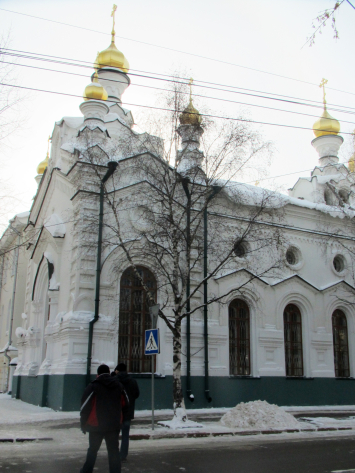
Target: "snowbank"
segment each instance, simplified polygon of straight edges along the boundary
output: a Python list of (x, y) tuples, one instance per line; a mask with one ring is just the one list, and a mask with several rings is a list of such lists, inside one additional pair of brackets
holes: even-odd
[(221, 424), (229, 428), (254, 429), (276, 429), (299, 428), (300, 425), (293, 415), (288, 413), (283, 409), (275, 405), (271, 405), (265, 401), (253, 401), (255, 402), (241, 403), (234, 408), (228, 411), (221, 419)]

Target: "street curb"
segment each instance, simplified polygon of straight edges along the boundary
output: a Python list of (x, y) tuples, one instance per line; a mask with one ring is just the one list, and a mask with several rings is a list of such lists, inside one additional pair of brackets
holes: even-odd
[(288, 433), (286, 434), (299, 433), (324, 432), (345, 431), (355, 431), (352, 427), (341, 427), (337, 428), (333, 427), (317, 427), (319, 428), (287, 429), (282, 430), (278, 429), (248, 431), (211, 432), (165, 432), (167, 433), (160, 432), (156, 434), (130, 434), (130, 440), (153, 440), (170, 439), (193, 438), (219, 437), (226, 436), (243, 436), (266, 435)]
[(54, 439), (50, 437), (44, 437), (42, 438), (0, 438), (0, 443), (17, 443), (32, 442), (47, 441), (51, 441)]

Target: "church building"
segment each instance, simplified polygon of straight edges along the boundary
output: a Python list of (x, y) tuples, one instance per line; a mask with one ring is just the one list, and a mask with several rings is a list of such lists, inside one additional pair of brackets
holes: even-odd
[[(123, 94), (130, 84), (129, 64), (123, 53), (116, 48), (114, 29), (110, 46), (97, 55), (91, 82), (85, 89), (79, 117), (64, 117), (55, 123), (49, 152), (37, 169), (38, 188), (30, 211), (14, 216), (0, 240), (0, 390), (26, 402), (59, 410), (78, 410), (82, 393), (90, 376), (94, 377), (99, 364), (107, 363), (113, 371), (118, 362), (125, 362), (140, 386), (141, 396), (137, 401), (137, 409), (150, 409), (151, 358), (144, 355), (145, 331), (151, 323), (142, 285), (120, 245), (108, 244), (115, 221), (106, 199), (100, 210), (100, 193), (104, 181), (108, 194), (127, 202), (143, 190), (146, 180), (144, 165), (137, 171), (138, 163), (159, 160), (165, 146), (161, 138), (134, 132), (132, 114), (122, 103)], [(217, 197), (218, 205), (207, 215), (211, 224), (218, 213), (221, 236), (225, 228), (236, 234), (242, 233), (254, 209), (264, 206), (265, 212), (253, 222), (263, 238), (273, 240), (265, 249), (255, 238), (235, 246), (232, 259), (208, 280), (208, 296), (216, 299), (204, 313), (202, 288), (191, 297), (191, 309), (201, 307), (182, 321), (182, 381), (186, 408), (232, 407), (239, 403), (261, 399), (280, 405), (346, 405), (355, 403), (355, 287), (353, 257), (355, 246), (355, 179), (353, 158), (345, 165), (339, 162), (338, 151), (343, 142), (339, 122), (328, 113), (324, 97), (324, 112), (314, 125), (315, 137), (311, 144), (319, 154), (319, 163), (307, 178), (299, 178), (287, 195), (273, 193), (255, 186), (229, 181)], [(201, 170), (204, 157), (200, 147), (204, 119), (194, 107), (191, 100), (180, 117), (178, 132), (182, 140), (177, 169), (184, 180), (194, 168)], [(173, 362), (173, 334), (159, 316), (160, 352), (155, 361), (155, 408), (172, 408)], [(155, 301), (163, 306), (163, 284), (140, 241), (132, 244), (134, 264)], [(147, 234), (150, 227), (144, 211), (151, 205), (147, 196), (144, 205), (127, 205), (119, 215), (124, 235)], [(204, 279), (202, 260), (192, 271), (190, 291)], [(108, 226), (104, 227), (98, 254), (98, 236), (102, 220)], [(206, 257), (210, 265), (216, 256), (211, 250)]]

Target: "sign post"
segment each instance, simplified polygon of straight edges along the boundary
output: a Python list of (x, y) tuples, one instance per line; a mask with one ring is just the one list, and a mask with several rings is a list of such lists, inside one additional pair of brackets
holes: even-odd
[(154, 355), (159, 354), (160, 352), (160, 347), (159, 330), (160, 329), (156, 328), (160, 305), (156, 304), (157, 305), (150, 306), (149, 310), (152, 321), (152, 329), (145, 331), (145, 355), (152, 355), (151, 364), (151, 371), (152, 381), (151, 385), (152, 397), (152, 430), (154, 430)]

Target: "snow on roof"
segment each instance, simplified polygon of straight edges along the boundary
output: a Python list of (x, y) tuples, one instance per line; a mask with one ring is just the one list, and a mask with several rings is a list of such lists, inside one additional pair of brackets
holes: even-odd
[(62, 119), (56, 122), (56, 125), (61, 126), (64, 122), (71, 128), (77, 128), (84, 122), (84, 118), (82, 117), (63, 117)]
[(221, 181), (217, 184), (224, 185), (224, 189), (228, 196), (235, 202), (239, 204), (259, 207), (272, 208), (281, 208), (287, 205), (292, 205), (312, 210), (316, 210), (327, 214), (333, 217), (344, 218), (346, 217), (351, 218), (355, 217), (355, 211), (348, 204), (344, 204), (344, 207), (332, 206), (320, 203), (316, 203), (306, 200), (300, 199), (269, 190), (247, 184), (230, 181), (226, 184)]

